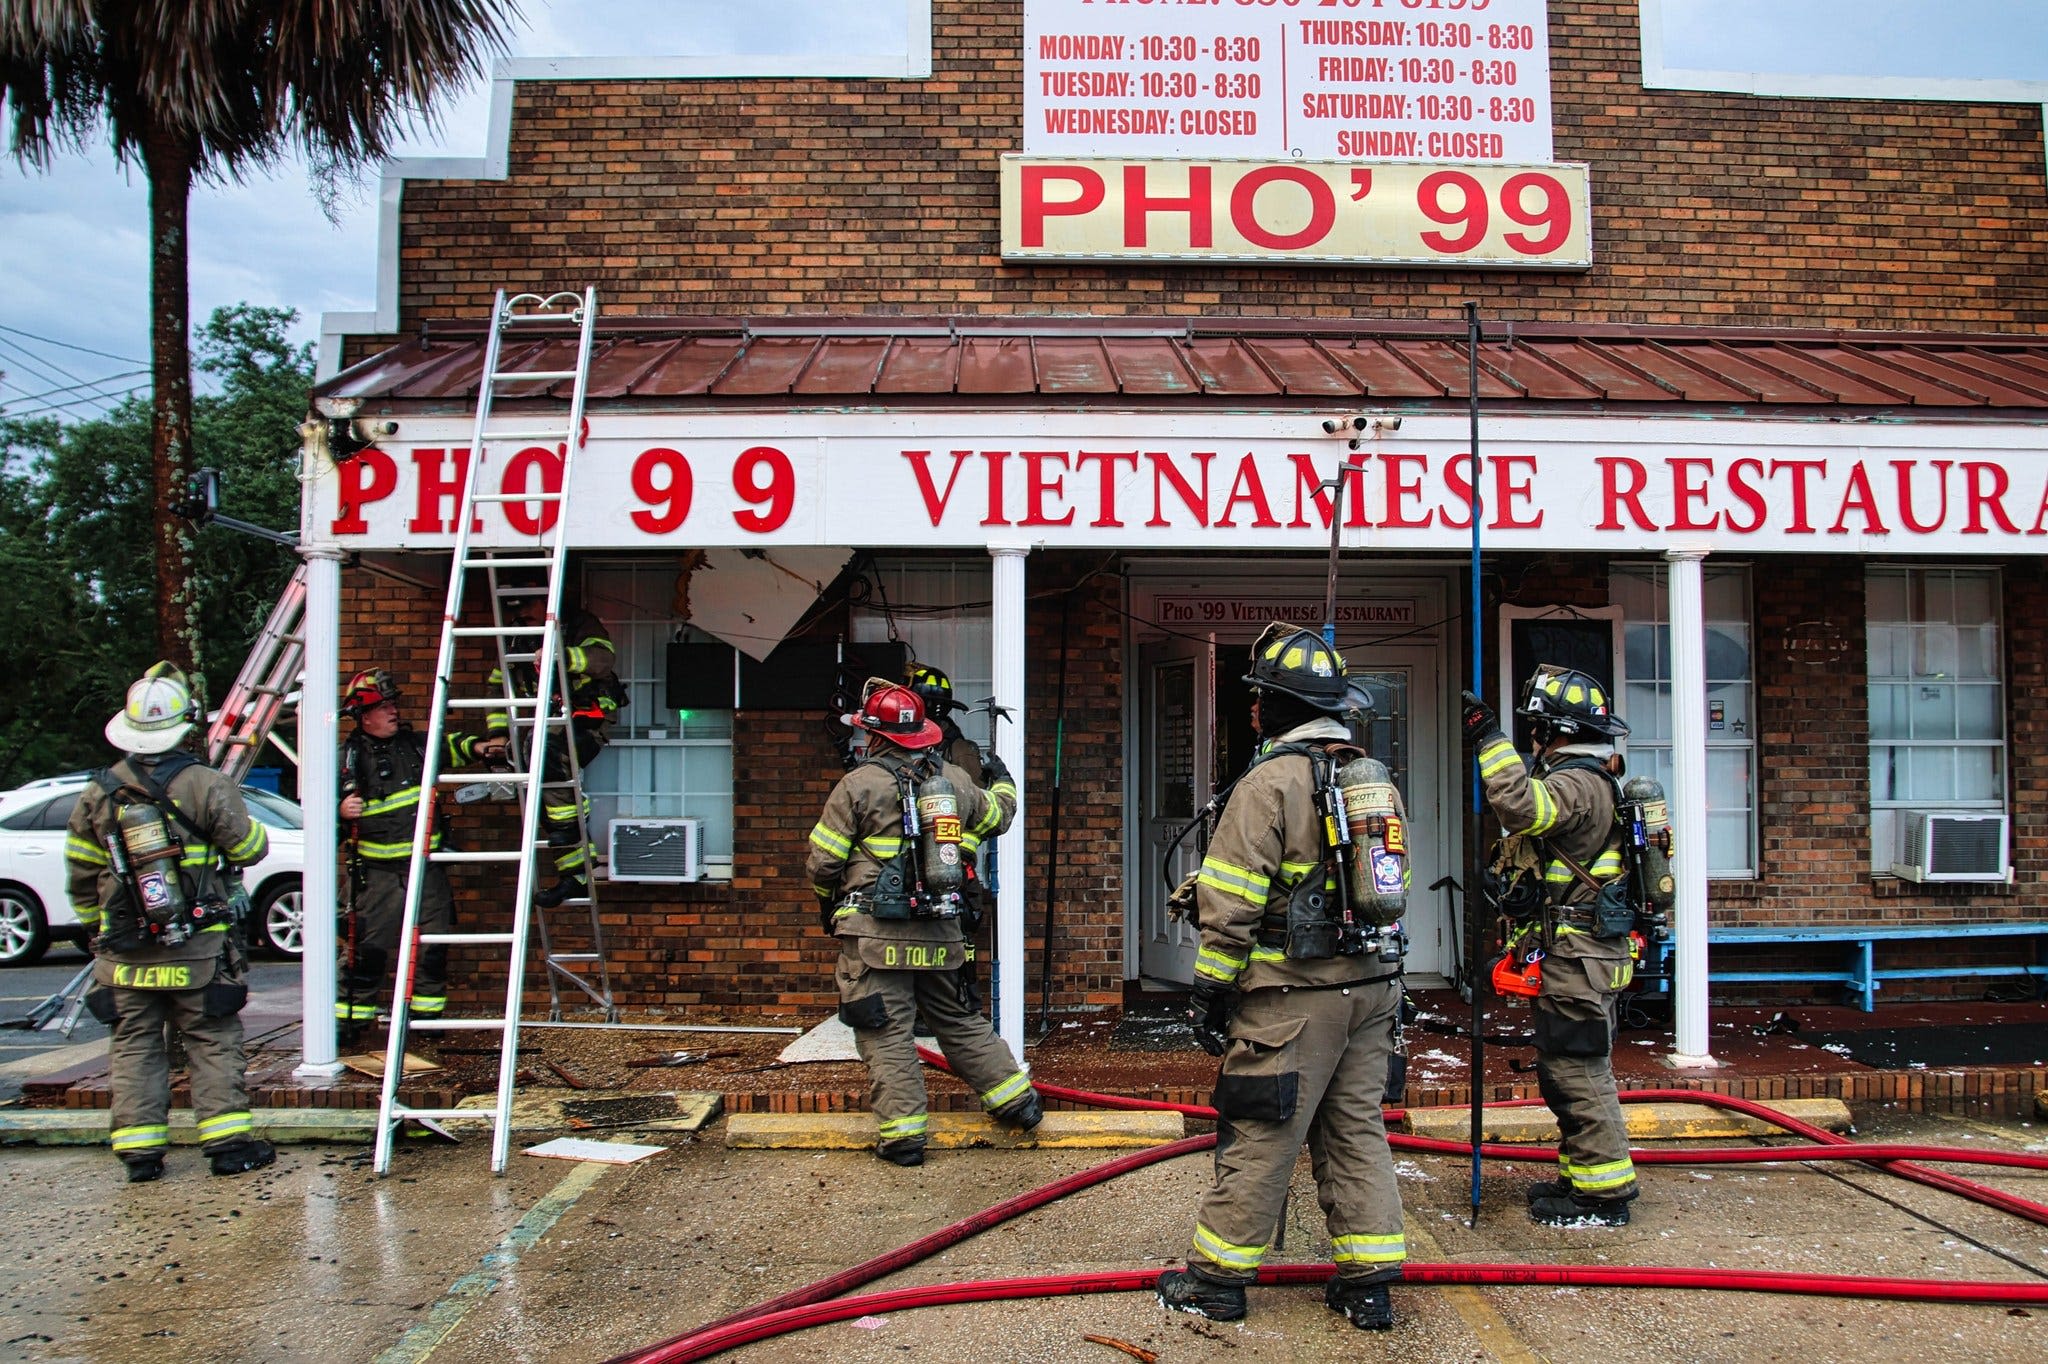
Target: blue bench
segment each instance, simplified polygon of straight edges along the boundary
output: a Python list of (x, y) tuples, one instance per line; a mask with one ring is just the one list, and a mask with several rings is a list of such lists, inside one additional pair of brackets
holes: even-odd
[(1772, 944), (1834, 943), (1848, 945), (1852, 950), (1846, 969), (1785, 968), (1723, 971), (1710, 964), (1710, 980), (1734, 983), (1764, 983), (1794, 981), (1829, 981), (1844, 984), (1859, 1001), (1863, 1012), (1874, 1012), (1875, 996), (1884, 981), (2007, 975), (2048, 978), (2048, 960), (2038, 942), (2033, 963), (1981, 964), (1953, 967), (1876, 968), (1875, 945), (1880, 942), (2006, 937), (2048, 938), (2048, 922), (1999, 922), (1979, 923), (1925, 922), (1912, 924), (1799, 926), (1795, 927), (1709, 926), (1709, 947)]

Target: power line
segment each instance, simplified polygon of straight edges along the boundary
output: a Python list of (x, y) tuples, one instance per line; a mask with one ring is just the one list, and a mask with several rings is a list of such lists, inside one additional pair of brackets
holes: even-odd
[(0, 332), (6, 332), (33, 340), (81, 352), (130, 364), (145, 364), (142, 360), (108, 353), (42, 336), (15, 328), (0, 325)]
[[(24, 411), (7, 411), (4, 415), (16, 419), (55, 412), (66, 411), (82, 405), (98, 405), (104, 409), (108, 409), (120, 400), (149, 389), (151, 385), (145, 382), (105, 394), (84, 395), (67, 401), (50, 403)], [(94, 415), (105, 416), (104, 410)]]
[(133, 378), (151, 372), (146, 368), (140, 368), (60, 388), (46, 389), (36, 393), (26, 394), (13, 401), (20, 402), (31, 402), (78, 389), (93, 388), (122, 379)]
[(66, 380), (78, 381), (80, 377), (42, 359), (8, 341), (0, 338), (0, 350), (11, 350), (19, 355), (21, 364), (45, 382), (60, 384)]

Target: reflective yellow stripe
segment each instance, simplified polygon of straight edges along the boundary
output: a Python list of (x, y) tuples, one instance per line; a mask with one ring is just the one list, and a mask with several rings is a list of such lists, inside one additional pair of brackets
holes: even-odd
[(259, 822), (252, 821), (248, 835), (232, 847), (226, 850), (225, 856), (231, 863), (246, 864), (260, 859), (267, 846), (268, 837), (265, 826)]
[(809, 842), (828, 854), (842, 859), (850, 855), (852, 848), (852, 840), (821, 823), (813, 827), (810, 836)]
[(1275, 948), (1271, 949), (1258, 946), (1253, 946), (1250, 955), (1250, 960), (1255, 963), (1277, 964), (1286, 961), (1286, 956), (1284, 950)]
[[(409, 838), (398, 842), (382, 842), (358, 841), (358, 850), (365, 859), (387, 861), (409, 859), (415, 846)], [(442, 837), (437, 831), (430, 840), (429, 849), (439, 849), (442, 845)]]
[(197, 1123), (197, 1133), (202, 1143), (230, 1135), (247, 1134), (253, 1132), (253, 1116), (248, 1110), (223, 1114)]
[(1555, 798), (1542, 781), (1533, 779), (1530, 784), (1534, 808), (1533, 820), (1530, 826), (1521, 833), (1540, 834), (1555, 826), (1560, 816), (1560, 809)]
[(1509, 740), (1502, 738), (1482, 749), (1478, 759), (1481, 776), (1489, 778), (1521, 760)]
[(1333, 1261), (1337, 1263), (1396, 1263), (1406, 1259), (1405, 1239), (1402, 1233), (1388, 1235), (1342, 1235), (1333, 1237)]
[(988, 789), (991, 794), (999, 798), (1006, 797), (1013, 801), (1018, 798), (1018, 789), (1013, 782), (1006, 780), (1000, 780)]
[(1576, 1190), (1585, 1191), (1607, 1191), (1634, 1182), (1635, 1176), (1632, 1160), (1626, 1156), (1617, 1161), (1588, 1165), (1579, 1165), (1560, 1159), (1564, 1170)]
[(1030, 1089), (1028, 1078), (1022, 1071), (1018, 1071), (980, 1096), (984, 1108), (993, 1110), (1019, 1097)]
[(89, 904), (73, 904), (73, 910), (81, 926), (90, 929), (96, 928), (100, 923), (102, 917), (100, 907), (95, 903)]
[(1253, 906), (1263, 908), (1271, 893), (1271, 878), (1252, 873), (1248, 870), (1211, 857), (1205, 858), (1198, 875), (1198, 884), (1207, 886), (1223, 894), (1242, 899)]
[(420, 789), (416, 784), (379, 799), (365, 803), (361, 813), (363, 817), (373, 817), (392, 813), (417, 806), (420, 796)]
[(1236, 1245), (1223, 1240), (1210, 1229), (1198, 1222), (1193, 1235), (1193, 1247), (1212, 1262), (1234, 1269), (1255, 1270), (1260, 1266), (1267, 1249), (1266, 1245), (1252, 1246)]
[(863, 850), (878, 860), (886, 860), (895, 856), (902, 850), (903, 842), (901, 836), (876, 834), (863, 839), (861, 845)]
[(439, 1014), (445, 1010), (447, 1002), (446, 997), (417, 995), (411, 995), (409, 1000), (410, 1008), (414, 1013), (429, 1014)]
[(69, 835), (66, 840), (65, 853), (67, 860), (97, 868), (109, 865), (109, 856), (101, 846), (76, 835)]
[(116, 1129), (110, 1133), (111, 1147), (116, 1152), (164, 1147), (168, 1145), (168, 1126), (160, 1124), (138, 1126)]
[(364, 1021), (373, 1020), (376, 1015), (376, 1006), (372, 1004), (359, 1004), (351, 1005), (344, 1001), (338, 1001), (334, 1007), (334, 1016), (339, 1021)]
[(918, 1113), (910, 1116), (879, 1122), (879, 1136), (884, 1141), (925, 1135), (928, 1127), (928, 1114)]
[(1227, 983), (1233, 981), (1243, 970), (1246, 964), (1244, 958), (1234, 958), (1222, 951), (1205, 946), (1199, 948), (1195, 969), (1197, 975)]

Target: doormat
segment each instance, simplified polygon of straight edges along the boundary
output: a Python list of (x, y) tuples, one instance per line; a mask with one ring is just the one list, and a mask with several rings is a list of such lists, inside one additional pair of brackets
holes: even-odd
[(1163, 1052), (1190, 1050), (1195, 1045), (1186, 1016), (1186, 1004), (1177, 1002), (1172, 1004), (1146, 1002), (1126, 1008), (1108, 1040), (1108, 1050), (1115, 1051)]
[(2048, 1060), (2048, 1035), (2036, 1024), (1933, 1026), (1827, 1032), (1798, 1032), (1798, 1039), (1878, 1069), (1893, 1070), (1917, 1068), (1996, 1065), (2036, 1065)]

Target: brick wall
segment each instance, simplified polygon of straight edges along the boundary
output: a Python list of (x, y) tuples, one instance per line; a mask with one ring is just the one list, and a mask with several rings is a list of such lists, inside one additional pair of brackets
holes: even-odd
[(519, 83), (507, 181), (410, 182), (403, 205), (401, 327), (408, 333), (423, 319), (480, 320), (496, 285), (596, 285), (609, 311), (652, 313), (906, 312), (1455, 317), (1458, 304), (1476, 298), (1493, 317), (1565, 321), (2025, 331), (2048, 318), (2048, 238), (2034, 229), (2045, 209), (2041, 113), (2034, 106), (1793, 99), (1642, 89), (1635, 0), (1554, 0), (1550, 7), (1556, 157), (1592, 165), (1594, 269), (1573, 273), (1002, 263), (998, 258), (998, 156), (1021, 146), (1021, 8), (938, 1), (933, 6), (935, 75), (926, 82), (775, 80)]

